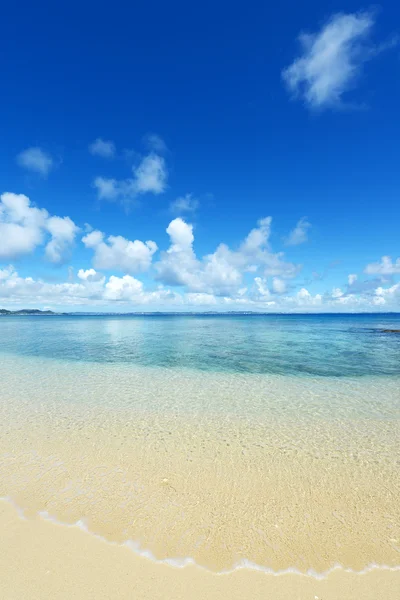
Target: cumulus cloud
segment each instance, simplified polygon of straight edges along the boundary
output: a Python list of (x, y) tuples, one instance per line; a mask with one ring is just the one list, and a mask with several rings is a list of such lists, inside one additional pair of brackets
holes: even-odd
[(53, 158), (39, 147), (31, 147), (24, 150), (19, 154), (17, 156), (17, 164), (21, 167), (39, 174), (44, 177), (46, 177), (54, 166)]
[(37, 302), (44, 302), (47, 304), (77, 304), (94, 301), (101, 299), (103, 294), (103, 281), (93, 282), (82, 282), (48, 283), (41, 280), (36, 280), (31, 277), (22, 278), (13, 267), (9, 267), (7, 277), (0, 279), (0, 297), (6, 301), (15, 303), (20, 302), (29, 304)]
[(344, 292), (340, 289), (342, 288), (334, 288), (332, 291), (332, 298), (334, 298), (334, 299), (342, 297), (344, 294)]
[(160, 308), (177, 310), (188, 309), (239, 310), (274, 312), (341, 312), (369, 310), (395, 310), (399, 308), (400, 300), (400, 283), (387, 287), (380, 286), (374, 289), (372, 294), (346, 295), (336, 288), (329, 294), (312, 294), (308, 289), (303, 287), (294, 295), (271, 296), (265, 278), (258, 277), (254, 278), (254, 288), (241, 288), (235, 296), (220, 296), (205, 292), (176, 292), (161, 285), (154, 289), (146, 289), (143, 282), (130, 275), (117, 276), (111, 275), (108, 279), (94, 269), (79, 269), (76, 280), (70, 278), (64, 283), (49, 283), (30, 277), (21, 277), (11, 265), (0, 270), (0, 304), (32, 306), (43, 305), (54, 307), (59, 306), (108, 306), (115, 304), (126, 306), (125, 310)]
[(199, 205), (199, 201), (190, 194), (185, 194), (187, 195), (179, 197), (170, 203), (170, 212), (177, 215), (185, 213), (194, 213), (197, 209)]
[(285, 244), (288, 246), (293, 246), (301, 244), (307, 241), (308, 237), (308, 231), (311, 226), (306, 217), (302, 217), (297, 223), (295, 227), (289, 234), (285, 240)]
[(141, 195), (150, 193), (157, 195), (162, 193), (166, 190), (168, 174), (164, 158), (156, 153), (152, 152), (141, 160), (138, 166), (132, 168), (133, 176), (123, 179), (107, 178), (99, 176), (94, 179), (93, 185), (97, 191), (99, 199), (104, 199), (113, 201), (119, 200), (125, 203), (132, 201)]
[(89, 152), (93, 155), (99, 156), (105, 158), (112, 158), (115, 156), (116, 150), (114, 142), (110, 141), (103, 140), (102, 138), (98, 138), (89, 145)]
[[(272, 221), (271, 217), (262, 218), (236, 246), (220, 243), (213, 252), (197, 257), (195, 250), (195, 234), (193, 225), (178, 217), (170, 222), (167, 228), (170, 244), (154, 265), (156, 281), (149, 290), (134, 274), (151, 271), (157, 246), (154, 241), (129, 240), (121, 236), (112, 236), (87, 226), (82, 241), (84, 246), (93, 253), (93, 268), (75, 270), (69, 267), (65, 283), (51, 283), (30, 277), (21, 277), (12, 266), (0, 268), (0, 297), (3, 303), (30, 305), (37, 303), (44, 305), (102, 306), (116, 302), (130, 307), (149, 306), (183, 308), (187, 307), (241, 310), (299, 312), (310, 311), (400, 310), (400, 283), (394, 283), (395, 274), (400, 274), (400, 257), (395, 260), (385, 256), (378, 262), (366, 266), (367, 275), (375, 274), (376, 278), (367, 277), (365, 281), (359, 281), (354, 273), (348, 276), (348, 283), (343, 289), (335, 287), (329, 294), (312, 293), (307, 287), (311, 282), (298, 283), (299, 291), (295, 294), (292, 281), (300, 271), (302, 265), (286, 262), (283, 252), (273, 252), (270, 242)], [(79, 229), (70, 218), (51, 215), (45, 209), (34, 206), (27, 196), (4, 192), (0, 197), (0, 261), (6, 261), (35, 251), (38, 247), (42, 247), (48, 260), (58, 263), (63, 262), (69, 255)], [(120, 277), (114, 273), (105, 275), (102, 271), (119, 271)]]
[(377, 54), (378, 50), (371, 42), (371, 34), (374, 24), (374, 17), (372, 13), (362, 12), (363, 13), (335, 14), (317, 33), (302, 33), (299, 37), (302, 51), (292, 64), (283, 71), (282, 76), (290, 92), (301, 98), (312, 108), (319, 109), (329, 107), (340, 106), (343, 102), (343, 95), (354, 86), (362, 70), (363, 64)]
[(85, 270), (83, 269), (79, 269), (77, 275), (78, 278), (84, 281), (92, 282), (99, 281), (104, 281), (105, 277), (100, 273), (96, 272), (93, 268)]
[(83, 237), (82, 241), (86, 247), (94, 250), (93, 264), (96, 269), (115, 269), (129, 274), (146, 271), (148, 270), (151, 264), (153, 255), (157, 250), (157, 244), (152, 241), (143, 242), (138, 240), (130, 241), (121, 236), (108, 236), (105, 240), (103, 232), (95, 230)]
[(381, 298), (385, 301), (386, 304), (386, 300), (390, 300), (389, 301), (397, 297), (400, 301), (400, 283), (398, 283), (393, 285), (388, 288), (378, 287), (375, 292), (375, 296)]
[(78, 281), (69, 281), (61, 283), (49, 283), (39, 279), (36, 280), (30, 277), (20, 277), (14, 267), (10, 266), (4, 269), (0, 269), (0, 295), (1, 303), (31, 305), (46, 303), (46, 306), (56, 306), (60, 305), (69, 306), (102, 306), (112, 303), (122, 303), (131, 308), (158, 304), (179, 306), (189, 301), (185, 298), (161, 286), (153, 290), (145, 290), (142, 282), (129, 275), (119, 277), (112, 275), (108, 278), (92, 269), (78, 271)]
[(122, 277), (111, 276), (105, 287), (104, 298), (111, 300), (128, 300), (143, 293), (143, 283), (140, 281), (129, 275), (125, 275)]
[(28, 197), (22, 194), (16, 194), (7, 192), (0, 195), (0, 259), (7, 260), (31, 253), (39, 246), (47, 241), (45, 252), (47, 257), (51, 262), (58, 263), (63, 261), (68, 254), (79, 229), (69, 217), (52, 216), (44, 209), (39, 209), (33, 205)]
[(43, 209), (39, 209), (31, 205), (29, 198), (24, 195), (5, 192), (0, 197), (0, 259), (8, 259), (33, 252), (37, 246), (43, 242), (45, 224), (49, 214)]
[(393, 263), (390, 256), (383, 256), (380, 262), (377, 262), (368, 264), (364, 270), (364, 273), (371, 275), (375, 275), (390, 276), (396, 274), (400, 274), (400, 257)]
[(178, 217), (169, 224), (167, 231), (171, 241), (169, 249), (161, 254), (161, 260), (155, 265), (158, 279), (168, 285), (185, 286), (189, 292), (214, 294), (218, 296), (238, 294), (245, 274), (259, 272), (264, 276), (270, 275), (285, 278), (292, 278), (299, 272), (300, 266), (283, 261), (283, 253), (272, 253), (269, 247), (269, 240), (271, 224), (271, 218), (267, 217), (259, 220), (257, 227), (252, 229), (236, 250), (232, 250), (225, 244), (220, 244), (214, 252), (198, 260), (193, 247), (194, 238), (192, 225), (185, 222), (182, 218)]
[(322, 303), (322, 295), (318, 294), (312, 296), (309, 291), (305, 288), (301, 288), (297, 293), (295, 297), (299, 301), (300, 306), (321, 305)]

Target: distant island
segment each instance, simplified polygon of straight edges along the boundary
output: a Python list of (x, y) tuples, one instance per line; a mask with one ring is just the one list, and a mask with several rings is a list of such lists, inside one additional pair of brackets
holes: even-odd
[(28, 309), (24, 309), (13, 311), (12, 311), (5, 309), (0, 309), (0, 315), (8, 315), (12, 316), (14, 315), (18, 316), (25, 315), (54, 315), (59, 314), (61, 313), (56, 313), (50, 310)]

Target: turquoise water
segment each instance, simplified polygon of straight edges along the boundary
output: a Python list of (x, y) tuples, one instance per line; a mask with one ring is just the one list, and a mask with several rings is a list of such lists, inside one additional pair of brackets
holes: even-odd
[(65, 361), (120, 364), (234, 373), (272, 374), (306, 376), (340, 377), (400, 375), (400, 335), (383, 333), (382, 329), (400, 329), (400, 315), (321, 315), (187, 316), (168, 315), (152, 316), (102, 316), (0, 317), (1, 354), (48, 358)]

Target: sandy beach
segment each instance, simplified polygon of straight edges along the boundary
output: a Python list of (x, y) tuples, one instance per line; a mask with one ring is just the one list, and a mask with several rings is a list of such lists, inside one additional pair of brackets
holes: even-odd
[(0, 554), (0, 575), (3, 600), (66, 600), (72, 598), (83, 600), (106, 600), (119, 599), (156, 600), (201, 599), (220, 600), (225, 597), (234, 600), (271, 598), (278, 600), (372, 600), (400, 598), (400, 570), (375, 569), (359, 575), (336, 568), (321, 581), (309, 576), (291, 573), (275, 575), (248, 569), (241, 569), (225, 574), (217, 574), (192, 565), (180, 568), (158, 563), (137, 555), (127, 547), (107, 542), (76, 527), (59, 525), (40, 518), (28, 519), (21, 518), (14, 507), (5, 501), (0, 501), (0, 523), (3, 547), (8, 549)]
[(0, 365), (0, 483), (2, 543), (0, 597), (12, 600), (68, 598), (219, 599), (363, 600), (400, 597), (400, 547), (398, 377), (301, 377), (161, 368), (4, 356)]

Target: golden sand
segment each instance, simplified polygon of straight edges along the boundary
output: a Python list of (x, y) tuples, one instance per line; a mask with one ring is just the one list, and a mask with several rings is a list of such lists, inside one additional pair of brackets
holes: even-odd
[(2, 420), (0, 444), (0, 496), (11, 498), (31, 518), (42, 510), (63, 523), (75, 523), (83, 518), (89, 530), (119, 544), (131, 539), (159, 559), (182, 559), (190, 557), (198, 564), (215, 571), (227, 570), (246, 561), (277, 571), (294, 568), (302, 572), (325, 572), (337, 563), (360, 572), (370, 563), (391, 566), (400, 564), (400, 519), (397, 422), (354, 423), (345, 430), (342, 425), (318, 420), (306, 427), (312, 434), (311, 442), (299, 424), (286, 422), (279, 427), (230, 421), (217, 425), (197, 419), (182, 420), (152, 415), (105, 414), (81, 417), (78, 408), (69, 408), (54, 417), (46, 413), (22, 417), (10, 414), (10, 421)]
[[(0, 506), (3, 551), (0, 555), (0, 600), (76, 598), (182, 599), (186, 598), (326, 600), (398, 599), (400, 561), (400, 435), (398, 415), (399, 385), (395, 380), (342, 380), (270, 377), (183, 373), (146, 369), (114, 369), (50, 364), (48, 373), (29, 361), (21, 368), (0, 367), (4, 376), (0, 406), (0, 497), (8, 497), (24, 512), (25, 520), (18, 517), (13, 507), (3, 501)], [(45, 520), (50, 516), (58, 522), (71, 525), (83, 520), (88, 532)]]
[(157, 563), (136, 555), (126, 547), (108, 543), (77, 528), (57, 525), (41, 519), (24, 520), (18, 517), (16, 510), (6, 502), (0, 502), (0, 522), (3, 550), (0, 554), (0, 595), (3, 600), (70, 600), (74, 598), (81, 600), (224, 600), (379, 600), (383, 599), (398, 600), (400, 596), (400, 571), (375, 569), (360, 575), (338, 569), (333, 571), (322, 580), (298, 574), (274, 575), (248, 569), (240, 569), (228, 574), (216, 574), (192, 565), (180, 569)]

